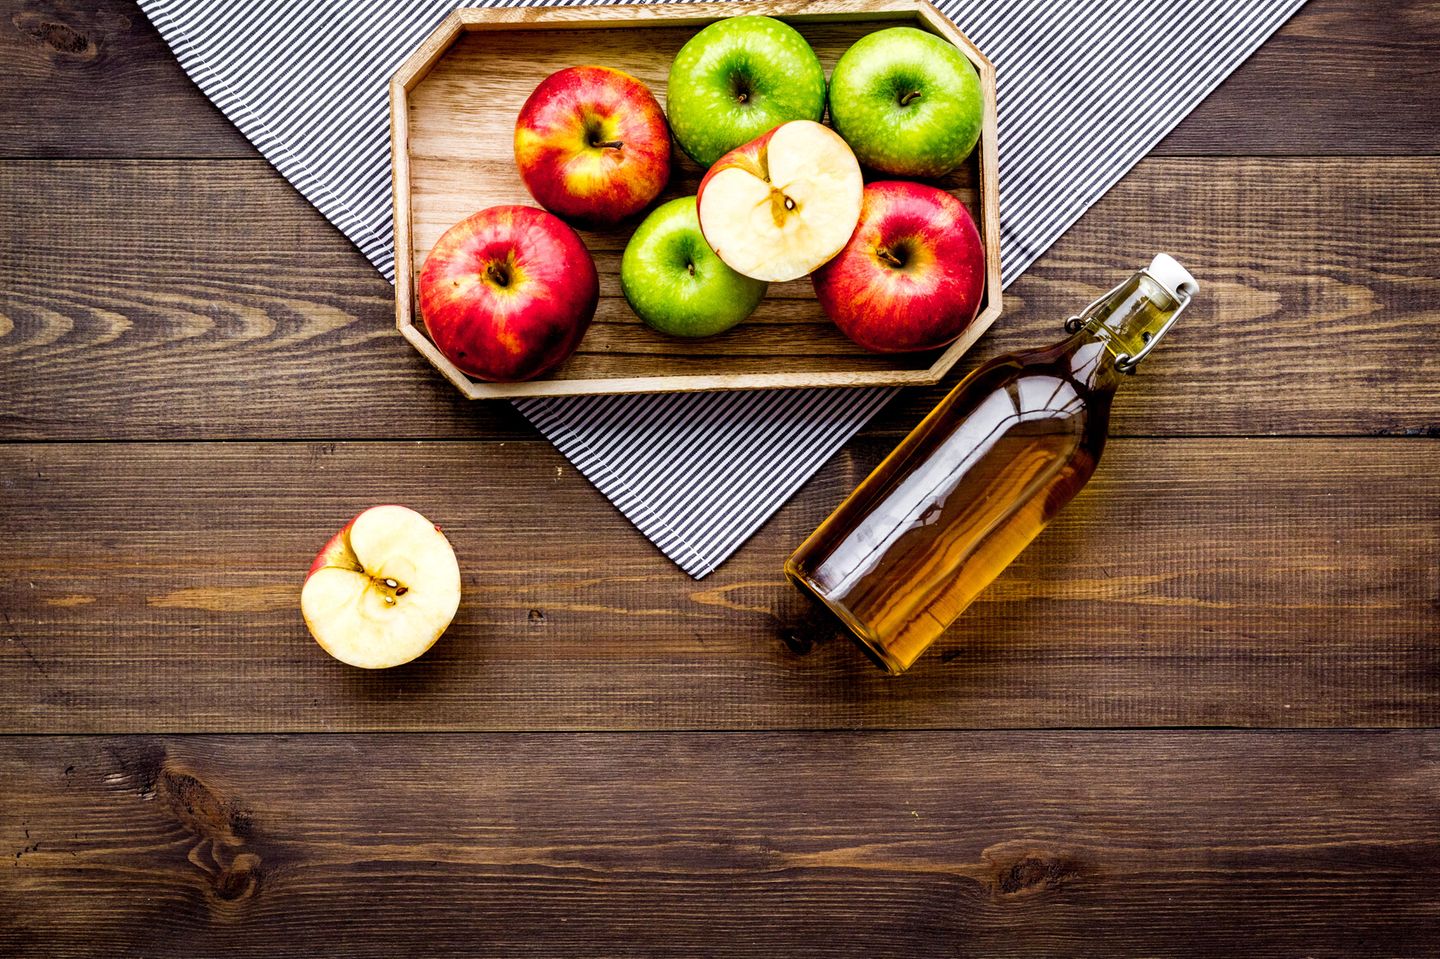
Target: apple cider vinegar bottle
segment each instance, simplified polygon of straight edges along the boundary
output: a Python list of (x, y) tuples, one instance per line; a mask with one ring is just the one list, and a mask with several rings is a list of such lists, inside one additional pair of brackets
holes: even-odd
[(1065, 323), (1068, 338), (1050, 347), (997, 357), (969, 374), (790, 557), (785, 566), (786, 577), (833, 612), (877, 664), (895, 675), (910, 667), (1089, 480), (1104, 448), (1113, 392), (1157, 344), (1199, 290), (1196, 281), (1177, 261), (1163, 254)]

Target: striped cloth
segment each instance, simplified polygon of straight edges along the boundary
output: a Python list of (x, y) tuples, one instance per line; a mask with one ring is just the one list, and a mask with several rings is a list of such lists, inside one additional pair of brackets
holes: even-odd
[[(943, 0), (937, 5), (994, 61), (998, 81), (1003, 280), (1012, 282), (1097, 199), (1297, 9), (1305, 0), (1034, 0)], [(396, 67), (455, 5), (455, 0), (364, 0), (319, 4), (296, 0), (138, 0), (192, 79), (265, 156), (393, 282), (387, 81)], [(516, 405), (665, 554), (697, 579), (714, 570), (891, 397), (890, 388), (526, 399)], [(492, 6), (539, 5), (533, 0), (493, 0)]]

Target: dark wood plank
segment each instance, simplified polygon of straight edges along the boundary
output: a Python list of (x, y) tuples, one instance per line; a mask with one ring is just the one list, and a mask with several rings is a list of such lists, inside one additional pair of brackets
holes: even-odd
[[(523, 437), (533, 435), (506, 403), (468, 404), (392, 331), (391, 288), (266, 165), (207, 162), (0, 163), (0, 359), (0, 436), (11, 439)], [(1059, 336), (1059, 320), (1162, 248), (1175, 254), (1203, 279), (1204, 296), (1116, 408), (1117, 433), (1154, 435), (1409, 433), (1440, 430), (1440, 400), (1431, 366), (1435, 318), (1440, 309), (1440, 248), (1433, 210), (1440, 210), (1440, 159), (1146, 160), (1007, 292), (1005, 314), (960, 369), (1001, 351), (1045, 344)], [(915, 390), (876, 428), (906, 431), (954, 381), (939, 389)], [(613, 296), (615, 257), (600, 257)], [(613, 300), (603, 316), (619, 323), (625, 308)]]
[(1436, 110), (1435, 56), (1440, 47), (1440, 8), (1431, 0), (1311, 0), (1227, 79), (1157, 147), (1156, 153), (1203, 155), (1406, 155), (1440, 153), (1440, 116)]
[(276, 956), (583, 956), (988, 957), (1084, 956), (1271, 957), (1436, 956), (1440, 873), (1440, 734), (1434, 733), (1210, 733), (601, 735), (38, 738), (0, 740), (0, 774), (8, 797), (0, 812), (0, 952), (18, 957), (257, 955)]
[[(1158, 148), (1160, 152), (1212, 155), (1263, 154), (1422, 154), (1440, 151), (1440, 132), (1431, 103), (1434, 49), (1440, 41), (1440, 20), (1429, 0), (1381, 0), (1361, 5), (1342, 0), (1312, 0), (1227, 81)], [(254, 156), (253, 150), (184, 75), (142, 13), (129, 0), (97, 0), (82, 5), (46, 0), (0, 0), (0, 63), (7, 64), (8, 81), (0, 90), (0, 155), (11, 157), (79, 157)]]
[[(888, 679), (818, 621), (779, 573), (784, 558), (890, 446), (883, 440), (852, 444), (717, 573), (697, 583), (668, 563), (545, 443), (28, 444), (0, 446), (0, 582), (0, 732), (958, 727), (1440, 725), (1440, 474), (1435, 440), (1115, 440), (1093, 484), (907, 677)], [(465, 572), (463, 609), (448, 635), (420, 662), (384, 673), (358, 671), (329, 660), (309, 638), (297, 612), (300, 582), (316, 549), (356, 511), (380, 501), (413, 505), (448, 530)]]
[(0, 157), (255, 157), (257, 152), (189, 80), (153, 26), (131, 0), (98, 0), (81, 4), (60, 0), (0, 0), (0, 64), (4, 64), (5, 82), (0, 85)]

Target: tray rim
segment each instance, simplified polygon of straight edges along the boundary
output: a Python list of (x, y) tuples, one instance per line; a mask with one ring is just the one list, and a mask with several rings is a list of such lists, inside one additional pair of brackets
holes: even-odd
[[(704, 3), (666, 2), (629, 5), (595, 4), (506, 8), (464, 7), (453, 10), (399, 66), (389, 82), (392, 199), (394, 226), (396, 328), (408, 342), (468, 399), (510, 399), (530, 397), (803, 388), (923, 386), (938, 383), (1004, 311), (1001, 285), (997, 119), (994, 66), (980, 50), (927, 0), (713, 0)], [(737, 15), (740, 10), (802, 23), (857, 22), (915, 18), (959, 48), (973, 62), (980, 76), (984, 98), (981, 138), (977, 145), (979, 210), (986, 261), (985, 306), (968, 328), (925, 369), (766, 373), (681, 374), (599, 378), (541, 379), (511, 383), (494, 383), (472, 379), (448, 360), (416, 324), (411, 214), (408, 94), (430, 71), (462, 32), (485, 30), (596, 29), (696, 26)]]

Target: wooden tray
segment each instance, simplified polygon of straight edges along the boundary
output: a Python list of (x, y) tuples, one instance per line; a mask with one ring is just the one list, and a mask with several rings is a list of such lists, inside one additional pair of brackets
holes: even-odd
[[(479, 398), (770, 388), (929, 384), (937, 382), (1001, 313), (994, 67), (940, 12), (923, 0), (758, 0), (752, 2), (456, 10), (407, 59), (390, 82), (396, 253), (397, 326), (407, 340), (468, 397)], [(601, 301), (593, 324), (576, 354), (548, 378), (514, 385), (473, 381), (443, 357), (417, 323), (415, 279), (427, 253), (446, 229), (481, 208), (514, 202), (534, 205), (513, 164), (513, 125), (521, 105), (539, 82), (553, 71), (580, 63), (612, 66), (636, 75), (664, 102), (669, 65), (678, 49), (705, 24), (742, 12), (782, 17), (807, 37), (829, 73), (845, 49), (868, 32), (897, 25), (918, 25), (954, 43), (978, 68), (987, 103), (980, 145), (964, 166), (938, 183), (966, 202), (980, 228), (987, 254), (987, 292), (979, 317), (963, 337), (942, 351), (896, 356), (871, 355), (846, 339), (820, 311), (808, 279), (771, 285), (768, 297), (750, 318), (729, 332), (699, 341), (674, 338), (651, 331), (634, 315), (620, 293), (619, 258), (634, 226), (580, 232), (601, 273)], [(672, 180), (661, 200), (694, 193), (704, 171), (677, 150)]]

